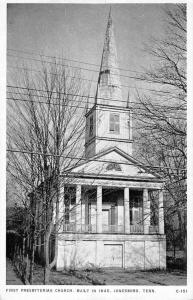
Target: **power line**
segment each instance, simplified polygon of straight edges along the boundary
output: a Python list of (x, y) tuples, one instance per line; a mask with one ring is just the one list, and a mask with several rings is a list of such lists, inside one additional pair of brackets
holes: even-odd
[[(75, 59), (69, 59), (61, 57), (55, 56), (45, 55), (35, 52), (29, 51), (19, 50), (8, 48), (7, 50), (9, 51), (28, 54), (32, 55), (30, 54), (37, 56), (50, 58), (54, 59), (58, 58), (60, 60), (69, 61), (82, 64), (95, 66), (100, 67), (100, 64), (97, 64), (85, 62)], [(116, 67), (111, 67), (112, 69), (116, 69), (129, 72), (137, 73), (141, 74), (145, 74), (144, 72), (136, 71), (128, 69)]]
[[(25, 102), (45, 104), (48, 105), (48, 103), (43, 101), (36, 101), (32, 100), (24, 99), (11, 98), (7, 97), (6, 99), (8, 100), (17, 101)], [(54, 102), (50, 103), (50, 105), (59, 106), (59, 105), (63, 107), (67, 107), (71, 108), (74, 107), (78, 108), (82, 108), (86, 109), (86, 107), (85, 106), (81, 106), (80, 104), (80, 106), (76, 105), (63, 104), (53, 103)]]
[[(170, 94), (170, 92), (168, 91), (163, 91), (152, 89), (139, 87), (137, 86), (132, 86), (120, 84), (121, 87), (125, 87), (133, 89), (142, 90), (146, 90), (152, 92), (154, 92), (160, 94)], [(40, 73), (42, 73), (41, 70), (38, 70), (30, 68), (17, 66), (18, 67), (14, 66), (8, 66), (8, 68), (14, 69), (18, 69), (27, 70), (31, 72)], [(91, 82), (98, 83), (98, 80), (96, 80), (85, 78), (73, 76), (67, 75), (67, 77), (80, 80), (85, 81)], [(57, 75), (57, 73), (49, 72), (46, 73), (53, 75)]]
[[(7, 56), (12, 57), (14, 57), (26, 60), (30, 60), (43, 63), (47, 63), (57, 65), (68, 67), (72, 68), (73, 69), (83, 70), (92, 72), (99, 73), (100, 71), (100, 70), (84, 68), (82, 67), (77, 67), (65, 64), (63, 64), (55, 62), (51, 62), (46, 60), (42, 60), (33, 58), (27, 58), (22, 56), (18, 56), (9, 54), (7, 54)], [(132, 79), (141, 80), (141, 78), (127, 75), (119, 74), (119, 76)], [(115, 73), (111, 73), (111, 75), (118, 75)]]
[[(48, 105), (48, 103), (48, 102), (41, 101), (37, 101), (26, 99), (11, 98), (8, 97), (5, 99), (13, 101), (28, 102), (33, 103), (44, 104)], [(73, 107), (79, 109), (85, 109), (86, 111), (86, 104), (85, 106), (77, 105), (61, 104), (51, 102), (50, 104), (49, 102), (49, 105), (59, 106), (72, 108)], [(168, 117), (171, 119), (175, 119), (180, 120), (178, 119), (185, 120), (186, 120), (186, 118), (176, 117), (172, 116)], [(135, 115), (139, 115), (144, 116), (144, 114), (136, 113), (134, 112)], [(145, 110), (145, 108), (141, 109), (141, 107), (140, 110)], [(138, 108), (134, 108), (137, 110), (140, 109)], [(85, 104), (87, 103), (85, 102), (84, 102)], [(132, 109), (133, 111), (133, 108)]]
[[(23, 87), (19, 86), (7, 85), (8, 88), (20, 89), (24, 90), (28, 90), (32, 91), (48, 93), (50, 92), (54, 94), (58, 94), (58, 92), (47, 90), (31, 88)], [(70, 96), (80, 97), (90, 99), (94, 99), (96, 98), (95, 96), (83, 95), (80, 94), (66, 93), (63, 92), (59, 94), (61, 95)], [(99, 97), (97, 97), (97, 99), (102, 100), (113, 102), (122, 102), (126, 104), (127, 104), (127, 101), (123, 100), (107, 98)], [(165, 106), (166, 109), (178, 109), (178, 108), (174, 106), (175, 107), (169, 106)], [(142, 103), (140, 102), (134, 102), (130, 101), (130, 104), (138, 104), (142, 105)], [(33, 95), (25, 94), (29, 96), (45, 97), (46, 96), (37, 95)], [(153, 104), (153, 106), (158, 107), (163, 107), (163, 105), (155, 104)], [(182, 110), (186, 111), (186, 109), (179, 108)], [(13, 91), (7, 93), (15, 93), (16, 95), (16, 92), (11, 92)], [(17, 94), (23, 94), (24, 96), (24, 93), (21, 93), (21, 92)], [(53, 100), (57, 99), (56, 100), (60, 98), (53, 98), (55, 99)], [(39, 101), (35, 101), (33, 102), (37, 102)], [(75, 101), (73, 100), (72, 100), (70, 101)], [(26, 101), (28, 101), (27, 99)], [(92, 104), (91, 102), (90, 104)]]
[[(47, 154), (40, 152), (26, 151), (22, 150), (10, 149), (5, 150), (8, 152), (20, 153), (34, 155), (46, 156), (55, 157), (59, 157), (72, 159), (76, 159), (81, 161), (82, 160), (88, 162), (96, 161), (99, 162), (111, 163), (115, 163), (116, 162), (115, 161), (105, 160), (103, 160), (92, 158), (74, 157), (66, 155), (67, 156), (62, 155), (52, 154)], [(129, 165), (136, 166), (143, 168), (143, 167), (147, 168), (151, 168), (154, 169), (154, 168), (174, 170), (179, 170), (186, 171), (186, 169), (182, 168), (175, 168), (167, 167), (155, 166), (145, 165), (141, 163), (133, 163), (133, 164), (125, 162), (120, 161), (116, 161), (117, 162), (116, 163), (125, 165)], [(79, 165), (75, 166), (78, 167), (78, 166)]]
[[(41, 70), (32, 69), (32, 68), (21, 67), (19, 66), (20, 67), (12, 66), (8, 66), (8, 68), (14, 69), (18, 69), (27, 70), (31, 72), (41, 73)], [(91, 82), (98, 83), (98, 80), (96, 80), (85, 78), (73, 76), (67, 75), (67, 77), (81, 80)], [(132, 88), (143, 89), (145, 88), (141, 88), (133, 86), (126, 85), (120, 84), (120, 86), (125, 87)], [(57, 75), (56, 73), (50, 72), (46, 72), (49, 74), (53, 75)], [(155, 89), (155, 92), (159, 92), (161, 91), (156, 91)], [(147, 90), (149, 89), (144, 89)], [(153, 91), (152, 89), (151, 91)]]

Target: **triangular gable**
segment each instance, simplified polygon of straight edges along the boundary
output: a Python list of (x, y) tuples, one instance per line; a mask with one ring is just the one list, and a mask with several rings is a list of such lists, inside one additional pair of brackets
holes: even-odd
[(139, 179), (144, 178), (160, 179), (159, 175), (155, 173), (149, 172), (145, 166), (141, 163), (123, 151), (116, 147), (112, 147), (98, 154), (79, 165), (69, 171), (74, 174), (78, 174), (102, 176), (119, 176), (117, 177), (123, 176), (139, 178)]

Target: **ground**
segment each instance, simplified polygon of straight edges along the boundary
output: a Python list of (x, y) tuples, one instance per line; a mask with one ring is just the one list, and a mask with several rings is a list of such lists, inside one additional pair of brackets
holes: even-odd
[[(178, 270), (162, 271), (158, 270), (150, 271), (130, 271), (118, 268), (106, 268), (102, 269), (75, 271), (64, 271), (62, 272), (52, 271), (50, 275), (50, 285), (146, 285), (152, 286), (159, 285), (163, 286), (178, 285), (187, 285), (186, 275), (185, 271)], [(23, 284), (15, 272), (13, 266), (11, 262), (7, 261), (7, 285), (19, 285)], [(35, 264), (34, 275), (34, 285), (43, 285), (43, 268)]]
[(6, 284), (9, 285), (23, 285), (22, 281), (21, 280), (14, 270), (13, 266), (10, 260), (6, 260)]
[[(82, 271), (60, 272), (52, 271), (50, 278), (50, 284), (57, 285), (151, 285), (163, 285), (167, 286), (172, 285), (187, 285), (186, 276), (186, 272), (177, 270), (169, 271), (133, 271), (133, 272), (122, 269), (104, 268), (106, 269), (93, 270), (95, 271), (88, 270)], [(42, 271), (40, 268), (36, 268), (34, 276), (34, 284), (42, 284)]]

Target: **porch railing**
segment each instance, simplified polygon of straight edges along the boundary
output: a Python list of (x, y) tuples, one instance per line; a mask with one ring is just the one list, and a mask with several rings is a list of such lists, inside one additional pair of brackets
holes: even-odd
[(96, 227), (95, 225), (87, 224), (80, 224), (71, 223), (67, 224), (64, 224), (64, 228), (63, 226), (64, 232), (79, 232), (92, 233), (96, 232)]
[[(85, 224), (77, 225), (74, 223), (70, 223), (68, 224), (64, 224), (64, 232), (71, 232), (91, 233), (96, 233), (96, 225), (90, 224)], [(102, 233), (124, 233), (124, 226), (122, 225), (102, 225)], [(133, 234), (143, 234), (144, 232), (143, 225), (137, 225), (130, 225), (130, 233)], [(149, 226), (149, 234), (158, 234), (159, 232), (159, 227), (157, 226)]]
[[(64, 232), (74, 232), (91, 233), (96, 233), (96, 225), (88, 224), (77, 225), (74, 223), (70, 223), (68, 224), (64, 224)], [(124, 226), (122, 225), (104, 225), (103, 223), (102, 228), (102, 232), (105, 233), (124, 233)], [(143, 232), (143, 226), (137, 225), (131, 225), (130, 227), (130, 231), (131, 233), (142, 234)]]
[(143, 229), (143, 225), (130, 225), (130, 233), (143, 234), (144, 230)]
[(64, 224), (63, 226), (63, 230), (66, 232), (76, 232), (76, 224), (74, 223), (70, 223), (68, 224)]
[(105, 233), (124, 233), (124, 226), (122, 225), (105, 225), (103, 224), (102, 228), (102, 232)]

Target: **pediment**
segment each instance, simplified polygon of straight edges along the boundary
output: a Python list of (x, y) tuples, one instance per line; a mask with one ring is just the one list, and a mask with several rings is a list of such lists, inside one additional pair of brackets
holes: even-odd
[(159, 179), (160, 181), (160, 176), (157, 174), (149, 172), (145, 166), (132, 157), (116, 147), (112, 147), (114, 148), (109, 149), (98, 154), (91, 158), (87, 161), (72, 169), (71, 168), (71, 173), (75, 174), (74, 173), (82, 175), (95, 175), (98, 177), (106, 176), (121, 177), (136, 178), (140, 179), (144, 178), (155, 179)]

